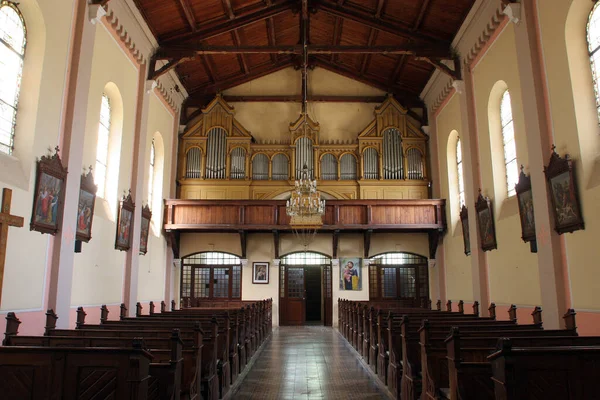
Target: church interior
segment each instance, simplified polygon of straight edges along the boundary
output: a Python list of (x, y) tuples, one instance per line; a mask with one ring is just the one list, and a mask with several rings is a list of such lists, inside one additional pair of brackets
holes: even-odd
[(6, 322), (0, 365), (0, 391), (10, 398), (252, 399), (279, 398), (518, 399), (524, 393), (546, 399), (595, 399), (600, 361), (600, 261), (600, 113), (600, 4), (587, 0), (0, 0), (0, 315)]

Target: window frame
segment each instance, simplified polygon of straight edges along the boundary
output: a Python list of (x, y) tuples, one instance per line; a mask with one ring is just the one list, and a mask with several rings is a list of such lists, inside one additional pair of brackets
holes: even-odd
[[(0, 143), (0, 153), (10, 155), (12, 155), (14, 151), (14, 141), (16, 133), (16, 124), (19, 108), (19, 100), (20, 100), (24, 66), (27, 44), (27, 27), (23, 16), (17, 4), (6, 0), (2, 0), (0, 3), (0, 10), (5, 7), (11, 8), (16, 14), (18, 16), (22, 31), (23, 37), (22, 46), (20, 51), (2, 38), (0, 38), (0, 46), (5, 46), (7, 50), (13, 53), (20, 58), (20, 65), (16, 74), (16, 88), (14, 96), (14, 104), (9, 104), (0, 98), (0, 102), (12, 110), (12, 117), (11, 126), (9, 134), (9, 143)], [(1, 150), (6, 147), (8, 151)]]
[[(96, 185), (98, 186), (97, 197), (104, 198), (106, 197), (106, 183), (108, 176), (108, 169), (110, 146), (112, 119), (112, 115), (111, 100), (109, 96), (106, 92), (103, 92), (101, 100), (100, 115), (98, 125), (98, 133), (96, 145), (96, 155), (95, 172), (94, 176)], [(102, 127), (107, 133), (106, 142), (105, 161), (99, 160), (100, 138)], [(103, 123), (102, 119), (104, 107), (104, 99), (106, 99), (106, 104), (108, 116), (107, 125)], [(100, 177), (98, 172), (99, 170), (98, 165), (101, 165), (104, 169), (104, 173), (102, 179)]]
[(464, 175), (463, 160), (461, 142), (460, 137), (457, 138), (456, 153), (457, 180), (457, 189), (459, 205), (459, 211), (466, 203), (465, 194)]
[[(405, 252), (388, 252), (370, 258), (368, 271), (369, 277), (369, 301), (396, 300), (411, 300), (420, 302), (424, 298), (429, 299), (430, 284), (427, 258), (416, 254)], [(402, 276), (402, 269), (414, 269), (414, 297), (403, 297), (401, 288), (403, 287)], [(385, 269), (394, 269), (394, 273), (396, 297), (388, 297), (384, 296), (384, 283), (383, 274)], [(426, 293), (421, 293), (420, 287), (424, 283)], [(401, 260), (394, 260), (399, 258), (407, 258), (408, 263)], [(421, 275), (424, 270), (424, 276)], [(420, 281), (424, 278), (424, 282)]]
[[(221, 301), (242, 300), (243, 270), (242, 260), (238, 257), (232, 254), (223, 252), (210, 251), (191, 254), (182, 259), (182, 270), (180, 278), (180, 299), (183, 304), (192, 303), (192, 306), (202, 301)], [(201, 270), (204, 269), (209, 269), (208, 297), (196, 297), (196, 270)], [(215, 286), (219, 284), (215, 280), (215, 269), (227, 269), (228, 282), (227, 297), (215, 297)], [(235, 274), (234, 268), (239, 268), (239, 297), (233, 297), (234, 288), (236, 289), (234, 280)], [(185, 293), (189, 293), (188, 297), (184, 295), (184, 284), (189, 284), (189, 288)], [(187, 276), (190, 282), (183, 282)], [(183, 298), (188, 298), (187, 303)]]
[[(598, 123), (600, 124), (600, 10), (600, 3), (596, 2), (589, 13), (586, 28), (586, 39), (589, 59), (589, 63), (592, 75), (592, 79), (598, 119)], [(596, 32), (594, 37), (590, 37), (594, 26), (597, 26)], [(597, 61), (594, 57), (598, 57)]]
[[(519, 174), (514, 121), (514, 116), (512, 110), (512, 102), (509, 90), (507, 89), (502, 94), (500, 101), (500, 118), (501, 134), (503, 149), (503, 157), (505, 169), (505, 179), (507, 191), (507, 197), (512, 197), (516, 195), (515, 186), (518, 182)], [(507, 151), (511, 151), (514, 152), (514, 158), (507, 159)], [(512, 137), (507, 139), (508, 131), (512, 131)], [(510, 115), (508, 119), (503, 119), (506, 115)], [(508, 148), (512, 141), (512, 149)], [(506, 108), (507, 106), (509, 111), (505, 114)]]
[(149, 167), (148, 190), (148, 203), (151, 207), (153, 201), (154, 191), (155, 181), (154, 183), (156, 173), (155, 168), (155, 161), (156, 153), (155, 144), (155, 140), (153, 139), (151, 144), (150, 153)]

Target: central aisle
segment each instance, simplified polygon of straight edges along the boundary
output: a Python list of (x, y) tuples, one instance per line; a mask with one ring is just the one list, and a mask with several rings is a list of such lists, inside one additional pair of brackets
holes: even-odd
[(282, 327), (273, 330), (272, 337), (265, 344), (263, 349), (246, 377), (230, 398), (234, 399), (385, 399), (389, 398), (379, 387), (357, 358), (346, 345), (342, 337), (333, 328), (318, 326), (304, 326), (302, 327)]

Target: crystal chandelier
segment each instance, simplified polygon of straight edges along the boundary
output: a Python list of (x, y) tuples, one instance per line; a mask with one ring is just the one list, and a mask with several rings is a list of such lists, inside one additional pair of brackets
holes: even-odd
[(290, 224), (296, 236), (304, 247), (305, 251), (314, 238), (318, 229), (323, 225), (322, 218), (325, 212), (325, 200), (321, 199), (320, 194), (317, 189), (317, 181), (309, 179), (308, 167), (304, 164), (300, 178), (295, 181), (295, 188), (286, 204), (286, 213), (291, 219)]

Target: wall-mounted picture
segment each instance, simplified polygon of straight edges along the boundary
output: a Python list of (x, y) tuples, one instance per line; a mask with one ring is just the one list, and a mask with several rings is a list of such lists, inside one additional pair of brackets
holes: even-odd
[(464, 247), (464, 252), (466, 256), (470, 256), (470, 235), (468, 219), (468, 210), (465, 205), (463, 205), (460, 212), (461, 227), (462, 227)]
[(269, 262), (253, 262), (253, 278), (252, 282), (255, 284), (269, 284)]
[(490, 199), (482, 195), (480, 190), (479, 196), (475, 206), (477, 213), (477, 219), (479, 230), (482, 251), (489, 251), (497, 248), (497, 243), (496, 239), (495, 226), (493, 216), (492, 204)]
[(87, 242), (91, 239), (92, 226), (93, 220), (97, 187), (94, 182), (94, 178), (92, 174), (92, 167), (90, 167), (87, 174), (82, 174), (81, 178), (77, 217), (76, 239), (80, 241)]
[(145, 205), (142, 210), (141, 230), (140, 237), (140, 245), (139, 254), (144, 256), (147, 252), (147, 248), (149, 236), (150, 226), (152, 215), (149, 205)]
[(135, 205), (131, 197), (131, 193), (129, 190), (129, 194), (123, 198), (120, 202), (117, 223), (117, 230), (116, 235), (115, 248), (119, 250), (126, 251), (130, 249), (131, 245), (131, 234), (133, 226), (133, 214)]
[(553, 152), (549, 164), (544, 170), (548, 183), (553, 209), (555, 228), (558, 234), (584, 229), (584, 224), (581, 212), (574, 170), (574, 165), (568, 154), (563, 158), (558, 155), (555, 150), (555, 146), (553, 146)]
[(360, 258), (340, 258), (340, 290), (362, 290), (361, 260)]
[(58, 154), (59, 150), (57, 146), (54, 155), (43, 156), (37, 163), (37, 169), (34, 201), (30, 226), (30, 230), (33, 230), (54, 235), (59, 231), (62, 218), (62, 212), (64, 200), (64, 187), (67, 174), (67, 169), (62, 166), (61, 160)]
[(530, 242), (536, 239), (534, 214), (533, 199), (530, 176), (525, 174), (523, 166), (521, 166), (521, 171), (518, 183), (515, 186), (516, 193), (517, 197), (522, 231), (522, 238), (524, 242)]

